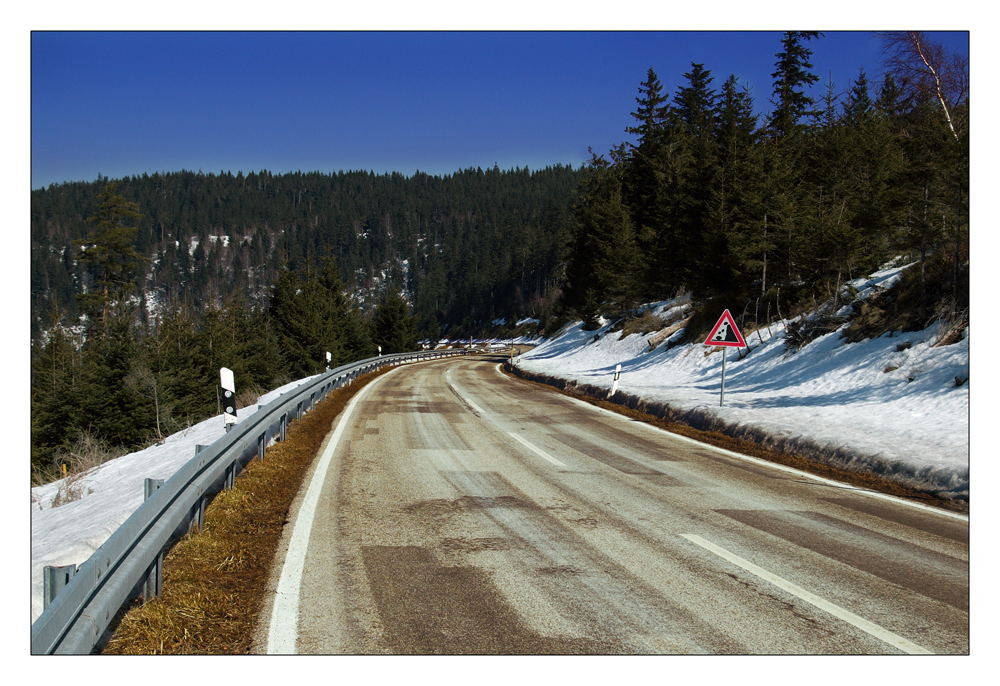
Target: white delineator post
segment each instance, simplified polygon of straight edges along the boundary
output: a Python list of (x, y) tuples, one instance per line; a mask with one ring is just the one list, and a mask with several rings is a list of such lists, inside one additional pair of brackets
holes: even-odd
[(223, 389), (223, 406), (225, 426), (226, 433), (230, 430), (232, 425), (237, 421), (236, 409), (234, 375), (230, 369), (224, 367), (220, 369), (220, 383)]
[(614, 396), (617, 391), (620, 375), (621, 368), (621, 364), (617, 364), (613, 380), (613, 383), (611, 391), (608, 396), (609, 399)]

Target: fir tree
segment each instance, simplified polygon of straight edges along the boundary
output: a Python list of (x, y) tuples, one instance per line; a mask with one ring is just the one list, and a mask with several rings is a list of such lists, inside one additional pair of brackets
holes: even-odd
[(392, 291), (383, 298), (377, 307), (372, 324), (372, 337), (375, 344), (381, 347), (381, 354), (387, 354), (411, 351), (417, 349), (417, 337), (414, 318), (409, 314), (409, 307), (404, 299), (398, 291)]
[(100, 193), (98, 211), (87, 220), (96, 226), (86, 240), (74, 241), (79, 250), (77, 258), (80, 262), (91, 267), (94, 281), (92, 291), (81, 293), (78, 298), (84, 311), (100, 318), (102, 332), (106, 328), (109, 308), (112, 304), (120, 301), (135, 290), (137, 278), (143, 265), (148, 259), (135, 249), (135, 241), (139, 228), (133, 224), (142, 218), (137, 205), (117, 193), (117, 184), (108, 182)]
[(769, 124), (777, 139), (796, 131), (803, 116), (817, 114), (814, 109), (815, 101), (805, 93), (803, 89), (819, 81), (817, 76), (809, 71), (813, 66), (809, 61), (812, 51), (805, 47), (803, 42), (819, 37), (818, 32), (785, 32), (782, 42), (783, 50), (776, 54), (775, 72), (771, 75), (774, 80), (774, 107)]

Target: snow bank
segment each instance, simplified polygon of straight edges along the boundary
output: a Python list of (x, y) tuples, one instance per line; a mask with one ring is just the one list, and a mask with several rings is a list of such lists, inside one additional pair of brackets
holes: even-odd
[[(661, 342), (651, 351), (647, 335), (622, 336), (622, 332), (584, 331), (580, 322), (522, 356), (520, 366), (526, 371), (610, 390), (616, 364), (622, 364), (619, 391), (652, 403), (668, 406), (672, 412), (730, 428), (739, 427), (744, 435), (766, 438), (773, 445), (806, 448), (848, 468), (869, 470), (907, 484), (950, 497), (969, 498), (969, 337), (949, 346), (933, 347), (940, 334), (938, 324), (918, 332), (887, 334), (875, 339), (850, 344), (838, 331), (820, 337), (793, 353), (784, 346), (785, 325), (780, 323), (745, 336), (752, 350), (727, 351), (724, 407), (720, 407), (722, 351), (696, 343), (671, 347)], [(871, 286), (885, 286), (900, 270), (888, 270), (869, 278)], [(653, 311), (668, 311), (675, 303), (660, 303)], [(682, 331), (665, 340), (676, 340)]]
[[(43, 566), (59, 566), (84, 563), (142, 503), (145, 478), (168, 479), (195, 455), (196, 445), (209, 445), (225, 434), (224, 418), (220, 414), (166, 438), (164, 442), (107, 462), (77, 477), (70, 477), (31, 489), (31, 600), (32, 622), (41, 614), (43, 607)], [(262, 396), (254, 406), (237, 410), (237, 421), (241, 422), (257, 411), (258, 405), (263, 405), (315, 377), (311, 377), (291, 383)], [(67, 494), (77, 499), (57, 505), (59, 499), (66, 500)]]

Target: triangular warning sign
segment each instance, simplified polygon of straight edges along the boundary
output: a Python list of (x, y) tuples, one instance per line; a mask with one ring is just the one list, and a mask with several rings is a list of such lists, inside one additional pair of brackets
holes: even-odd
[(745, 340), (736, 325), (728, 309), (727, 309), (713, 328), (707, 339), (705, 340), (704, 345), (710, 346), (746, 347)]

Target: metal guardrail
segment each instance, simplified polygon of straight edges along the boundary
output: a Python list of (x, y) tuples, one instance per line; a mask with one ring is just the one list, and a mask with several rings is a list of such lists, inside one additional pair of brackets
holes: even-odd
[(164, 550), (178, 532), (182, 533), (194, 522), (200, 523), (206, 500), (221, 489), (232, 485), (237, 467), (256, 455), (262, 458), (269, 442), (276, 436), (284, 439), (287, 426), (333, 390), (348, 384), (359, 376), (388, 365), (465, 354), (469, 350), (444, 350), (390, 355), (355, 362), (329, 371), (275, 399), (198, 453), (155, 491), (77, 570), (31, 626), (31, 654), (88, 654), (92, 652), (120, 608), (140, 591), (145, 596), (158, 594)]

